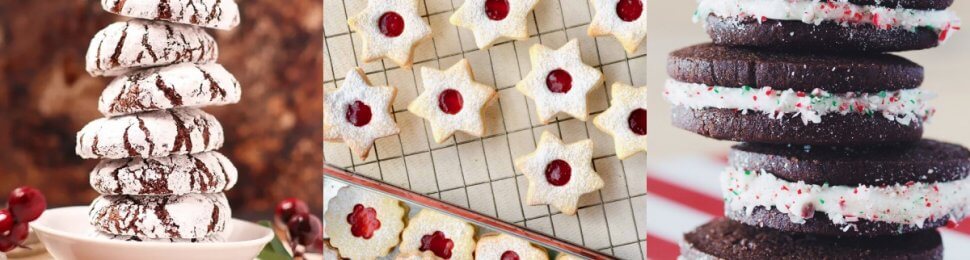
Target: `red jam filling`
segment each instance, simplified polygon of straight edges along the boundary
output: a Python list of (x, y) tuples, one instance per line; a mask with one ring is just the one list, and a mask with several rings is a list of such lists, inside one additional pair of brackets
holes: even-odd
[(546, 85), (549, 90), (554, 93), (567, 93), (571, 89), (572, 85), (572, 78), (570, 74), (566, 71), (561, 69), (557, 69), (550, 72), (547, 76), (546, 81)]
[(616, 6), (616, 12), (620, 19), (626, 22), (631, 22), (637, 20), (643, 13), (643, 4), (642, 0), (620, 0)]
[(647, 110), (640, 108), (631, 112), (631, 113), (628, 119), (628, 124), (631, 131), (638, 135), (643, 136), (647, 135)]
[(439, 94), (438, 101), (438, 105), (442, 112), (449, 114), (454, 115), (458, 113), (462, 110), (463, 106), (463, 100), (462, 96), (460, 92), (454, 89), (446, 89)]
[(371, 108), (360, 100), (358, 100), (353, 103), (349, 105), (345, 117), (345, 119), (353, 125), (359, 127), (367, 125), (372, 119), (372, 115)]
[(382, 34), (389, 37), (395, 37), (400, 36), (403, 32), (405, 25), (404, 20), (402, 16), (394, 12), (386, 12), (380, 16), (378, 22), (379, 28)]
[(498, 21), (502, 20), (507, 17), (508, 13), (509, 13), (510, 7), (508, 0), (485, 0), (485, 12), (487, 17), (492, 20)]
[(568, 183), (570, 179), (571, 175), (571, 167), (568, 162), (558, 159), (551, 162), (546, 166), (545, 173), (546, 178), (549, 183), (555, 186), (562, 186)]
[(356, 204), (353, 209), (353, 212), (347, 216), (347, 221), (351, 226), (351, 232), (354, 237), (361, 237), (365, 239), (370, 239), (377, 230), (381, 228), (381, 223), (376, 216), (376, 210), (370, 207), (366, 207), (360, 204)]
[(435, 231), (434, 233), (428, 235), (424, 235), (421, 240), (421, 245), (419, 249), (421, 252), (431, 250), (436, 256), (447, 259), (450, 259), (454, 245), (453, 241), (445, 236), (443, 232), (439, 231)]
[(501, 256), (501, 260), (518, 260), (520, 259), (517, 253), (513, 251), (509, 250), (510, 251), (505, 251)]

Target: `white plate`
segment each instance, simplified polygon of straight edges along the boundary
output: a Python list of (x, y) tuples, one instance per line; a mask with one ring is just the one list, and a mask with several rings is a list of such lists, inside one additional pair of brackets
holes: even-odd
[(135, 242), (111, 240), (91, 237), (93, 229), (88, 222), (88, 207), (81, 206), (52, 209), (45, 211), (40, 218), (30, 224), (51, 255), (56, 259), (62, 260), (85, 259), (140, 259), (144, 260), (155, 259), (176, 259), (183, 260), (196, 259), (217, 260), (224, 259), (229, 260), (254, 259), (265, 245), (272, 239), (274, 235), (271, 229), (252, 223), (236, 219), (232, 219), (229, 223), (227, 241), (219, 243), (174, 243), (152, 242)]

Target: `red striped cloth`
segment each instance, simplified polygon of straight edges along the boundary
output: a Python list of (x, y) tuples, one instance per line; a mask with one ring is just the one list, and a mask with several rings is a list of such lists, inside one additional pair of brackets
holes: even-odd
[[(715, 156), (692, 156), (665, 158), (651, 157), (648, 165), (647, 202), (647, 241), (648, 245), (647, 254), (649, 259), (658, 260), (676, 259), (679, 254), (679, 244), (682, 234), (712, 219), (723, 214), (723, 201), (720, 194), (718, 176), (726, 165), (726, 158), (723, 154)], [(942, 229), (944, 244), (945, 259), (970, 259), (970, 219), (962, 221), (959, 225)]]

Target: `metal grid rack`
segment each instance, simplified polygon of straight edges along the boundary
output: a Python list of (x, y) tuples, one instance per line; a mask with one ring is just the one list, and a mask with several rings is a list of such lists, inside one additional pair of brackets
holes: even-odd
[[(340, 85), (346, 72), (358, 66), (363, 68), (373, 83), (398, 87), (398, 95), (393, 104), (393, 115), (402, 131), (399, 135), (379, 139), (367, 160), (361, 161), (343, 144), (327, 142), (324, 146), (324, 157), (327, 164), (442, 200), (523, 227), (624, 259), (645, 259), (646, 239), (646, 155), (640, 154), (623, 161), (615, 156), (612, 138), (591, 124), (562, 115), (545, 126), (536, 120), (534, 103), (515, 89), (514, 85), (530, 71), (528, 48), (537, 43), (556, 49), (574, 37), (580, 41), (584, 62), (601, 70), (605, 78), (604, 87), (592, 90), (588, 100), (592, 118), (609, 107), (609, 85), (616, 81), (641, 86), (646, 85), (646, 48), (642, 46), (637, 54), (628, 55), (612, 37), (593, 38), (586, 35), (586, 29), (594, 13), (586, 0), (541, 0), (529, 19), (530, 39), (523, 41), (505, 40), (484, 51), (477, 49), (470, 31), (452, 25), (447, 21), (453, 11), (462, 4), (462, 0), (419, 0), (421, 14), (432, 27), (434, 39), (420, 44), (415, 51), (414, 70), (401, 69), (391, 61), (383, 61), (364, 64), (357, 57), (362, 39), (347, 27), (346, 18), (366, 7), (366, 0), (324, 0), (325, 68), (325, 90), (331, 90)], [(523, 204), (527, 179), (513, 168), (513, 160), (534, 150), (539, 136), (544, 131), (556, 133), (568, 143), (591, 138), (594, 142), (594, 167), (606, 183), (604, 189), (581, 197), (577, 214), (569, 217), (546, 205), (530, 206)], [(497, 87), (499, 100), (485, 110), (486, 135), (480, 138), (459, 133), (443, 144), (437, 144), (431, 139), (430, 124), (407, 111), (407, 105), (422, 89), (418, 66), (446, 69), (464, 57), (471, 63), (477, 81)]]

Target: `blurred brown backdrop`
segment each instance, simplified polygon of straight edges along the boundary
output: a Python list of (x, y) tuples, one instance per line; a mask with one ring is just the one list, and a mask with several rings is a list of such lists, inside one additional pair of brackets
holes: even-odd
[[(259, 219), (269, 217), (276, 202), (286, 197), (298, 197), (321, 210), (322, 190), (321, 172), (322, 160), (322, 8), (320, 0), (290, 0), (283, 4), (276, 0), (238, 0), (242, 13), (241, 25), (231, 31), (209, 30), (220, 44), (219, 62), (237, 77), (244, 89), (240, 104), (205, 109), (216, 116), (226, 130), (226, 144), (220, 151), (230, 157), (240, 172), (240, 181), (228, 195), (237, 217)], [(84, 71), (84, 55), (91, 38), (97, 31), (114, 21), (128, 19), (101, 11), (100, 1), (80, 0), (34, 1), (0, 0), (0, 200), (5, 201), (8, 192), (18, 185), (31, 185), (42, 189), (52, 206), (88, 204), (97, 195), (88, 185), (88, 173), (98, 161), (81, 159), (74, 154), (75, 134), (87, 122), (101, 116), (97, 111), (97, 98), (110, 78), (93, 78)]]

